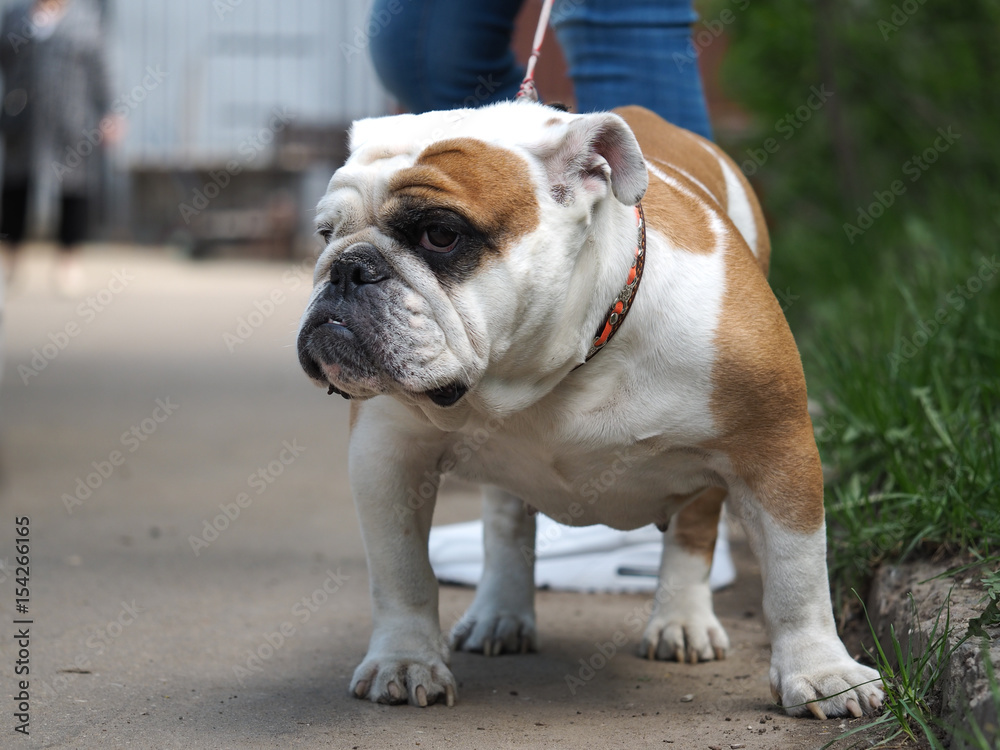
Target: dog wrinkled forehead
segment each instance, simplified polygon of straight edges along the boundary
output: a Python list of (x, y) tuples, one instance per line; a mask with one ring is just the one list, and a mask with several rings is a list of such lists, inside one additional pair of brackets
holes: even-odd
[[(604, 197), (609, 187), (615, 198), (626, 205), (636, 205), (648, 186), (648, 176), (639, 145), (625, 120), (613, 113), (573, 114), (535, 103), (517, 101), (493, 104), (487, 107), (362, 120), (354, 124), (350, 140), (351, 154), (347, 166), (355, 169), (366, 166), (400, 168), (444, 143), (465, 139), (489, 144), (495, 157), (503, 150), (517, 156), (527, 167), (532, 186), (543, 189), (560, 205), (569, 206), (579, 197), (585, 197), (584, 204)], [(523, 183), (523, 191), (531, 188)]]
[(545, 173), (519, 141), (531, 143), (556, 111), (546, 108), (507, 103), (477, 110), (460, 110), (368, 119), (355, 122), (350, 135), (350, 158), (331, 180), (329, 191), (318, 207), (320, 223), (332, 223), (347, 227), (365, 223), (376, 224), (404, 198), (410, 207), (418, 205), (454, 211), (491, 240), (503, 246), (534, 230), (539, 224), (538, 194), (544, 189)]

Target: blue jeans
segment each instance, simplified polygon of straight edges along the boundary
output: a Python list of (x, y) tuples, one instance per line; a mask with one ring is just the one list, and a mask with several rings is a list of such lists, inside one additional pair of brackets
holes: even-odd
[[(689, 0), (556, 0), (551, 20), (567, 60), (580, 112), (601, 111), (629, 104), (643, 105), (672, 122), (711, 138), (711, 132), (697, 62), (691, 55), (690, 26), (697, 18)], [(476, 106), (511, 98), (517, 93), (524, 71), (516, 62), (510, 46), (514, 20), (524, 0), (376, 0), (372, 11), (373, 21), (380, 31), (370, 39), (370, 51), (376, 70), (387, 89), (412, 112)]]

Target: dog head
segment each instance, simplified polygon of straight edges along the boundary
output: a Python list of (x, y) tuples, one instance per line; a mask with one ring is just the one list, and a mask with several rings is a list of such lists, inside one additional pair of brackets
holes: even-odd
[(355, 123), (350, 134), (350, 157), (334, 175), (318, 207), (317, 226), (326, 244), (315, 268), (313, 293), (301, 321), (297, 344), (301, 366), (314, 381), (359, 399), (387, 393), (422, 408), (432, 418), (473, 399), (492, 412), (511, 412), (534, 401), (581, 359), (589, 343), (583, 323), (589, 309), (607, 306), (607, 299), (591, 300), (602, 206), (637, 204), (647, 187), (647, 173), (637, 142), (623, 120), (612, 114), (574, 115), (536, 104), (508, 102), (484, 108), (370, 119)]

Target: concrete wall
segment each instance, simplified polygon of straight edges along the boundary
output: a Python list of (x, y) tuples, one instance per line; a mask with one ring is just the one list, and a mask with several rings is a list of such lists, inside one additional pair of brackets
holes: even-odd
[(271, 129), (280, 124), (277, 114), (302, 126), (341, 125), (359, 117), (387, 113), (391, 103), (377, 81), (366, 51), (368, 2), (352, 0), (110, 0), (110, 26), (116, 52), (117, 89), (130, 108), (130, 134), (120, 154), (126, 167), (207, 168), (234, 159), (254, 163), (268, 162)]

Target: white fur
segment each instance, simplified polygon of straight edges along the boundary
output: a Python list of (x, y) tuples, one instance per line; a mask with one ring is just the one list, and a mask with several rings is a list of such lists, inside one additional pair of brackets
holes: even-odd
[(472, 604), (451, 632), (452, 647), (468, 651), (478, 651), (488, 656), (509, 652), (536, 651), (538, 644), (534, 607), (534, 574), (535, 518), (525, 512), (523, 502), (517, 497), (495, 487), (486, 487), (484, 491), (484, 571)]
[(756, 258), (759, 253), (759, 246), (756, 220), (753, 213), (749, 199), (743, 186), (729, 163), (721, 158), (716, 157), (725, 177), (727, 192), (727, 212)]
[(679, 662), (696, 663), (700, 660), (722, 659), (729, 648), (728, 636), (713, 611), (709, 579), (710, 565), (702, 557), (686, 552), (676, 540), (676, 523), (666, 531), (654, 609), (643, 635), (640, 652), (650, 658), (666, 659), (673, 657)]
[(740, 508), (752, 547), (760, 562), (764, 588), (764, 612), (772, 642), (770, 677), (772, 692), (780, 697), (785, 710), (792, 715), (814, 714), (828, 716), (855, 714), (860, 710), (867, 713), (881, 703), (883, 695), (879, 672), (854, 661), (838, 637), (830, 603), (826, 562), (826, 525), (811, 534), (798, 533), (788, 529), (760, 509), (748, 488), (735, 482), (730, 496)]
[(699, 187), (716, 205), (721, 205), (714, 193), (707, 188), (701, 181), (684, 169), (674, 164), (669, 164), (660, 159), (653, 157), (652, 161), (656, 162), (662, 166), (667, 166), (681, 174), (688, 180)]

